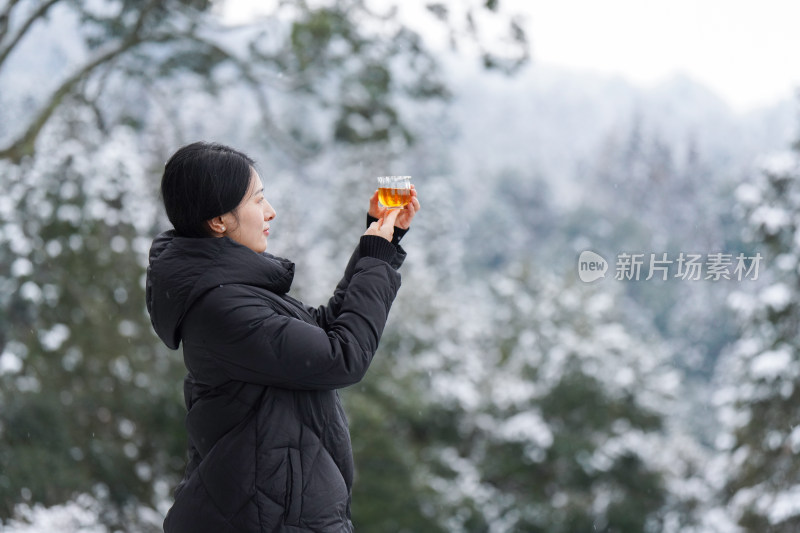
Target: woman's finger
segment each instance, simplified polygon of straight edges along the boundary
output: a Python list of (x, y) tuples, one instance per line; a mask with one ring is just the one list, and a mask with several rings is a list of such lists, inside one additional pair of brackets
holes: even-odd
[(389, 226), (393, 227), (397, 218), (400, 213), (401, 209), (393, 209), (385, 216), (384, 220), (383, 218), (384, 222), (389, 224)]
[(420, 208), (420, 204), (418, 200), (415, 195), (411, 200), (406, 206), (404, 206), (405, 212), (406, 218), (407, 216), (409, 222), (414, 217), (416, 213)]
[(409, 203), (406, 207), (410, 207), (415, 211), (419, 210), (420, 204), (418, 198), (417, 192), (413, 184), (411, 186), (411, 199)]
[(376, 218), (381, 218), (384, 209), (379, 202), (378, 192), (376, 189), (375, 191), (370, 199), (368, 213), (372, 216)]

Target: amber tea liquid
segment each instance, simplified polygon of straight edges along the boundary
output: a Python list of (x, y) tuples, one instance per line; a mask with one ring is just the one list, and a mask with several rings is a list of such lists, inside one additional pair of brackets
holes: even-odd
[(398, 208), (404, 206), (410, 202), (411, 196), (411, 190), (407, 188), (392, 188), (380, 187), (378, 191), (380, 203), (386, 207), (391, 208)]

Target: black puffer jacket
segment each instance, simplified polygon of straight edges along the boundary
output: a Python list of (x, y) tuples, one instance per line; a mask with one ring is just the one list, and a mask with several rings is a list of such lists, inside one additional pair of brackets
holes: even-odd
[(159, 235), (152, 244), (147, 279), (147, 305), (155, 331), (169, 348), (176, 349), (182, 341), (187, 374), (184, 387), (189, 451), (185, 476), (175, 492), (175, 501), (164, 522), (165, 533), (288, 532), (351, 532), (350, 501), (353, 471), (352, 451), (347, 423), (336, 389), (356, 383), (363, 377), (376, 350), (392, 302), (401, 283), (397, 270), (406, 255), (401, 248), (377, 236), (363, 236), (328, 304), (313, 310), (287, 295), (293, 279), (294, 264), (269, 254), (258, 254), (227, 238), (180, 238), (169, 232)]

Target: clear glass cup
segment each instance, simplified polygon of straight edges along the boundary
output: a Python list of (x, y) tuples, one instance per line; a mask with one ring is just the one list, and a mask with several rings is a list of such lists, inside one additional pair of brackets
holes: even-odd
[(378, 182), (379, 200), (382, 205), (389, 209), (395, 209), (403, 207), (411, 201), (411, 176), (382, 176), (377, 178)]

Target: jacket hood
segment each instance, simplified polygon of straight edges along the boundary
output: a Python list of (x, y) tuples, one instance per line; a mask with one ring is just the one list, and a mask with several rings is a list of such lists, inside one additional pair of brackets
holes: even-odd
[(189, 238), (177, 236), (174, 229), (157, 235), (150, 249), (146, 283), (146, 303), (153, 327), (160, 338), (170, 349), (177, 349), (181, 340), (180, 326), (184, 316), (193, 303), (211, 288), (226, 284), (244, 284), (263, 288), (280, 295), (289, 291), (294, 275), (294, 263), (267, 253), (259, 254), (227, 237), (217, 238)]

